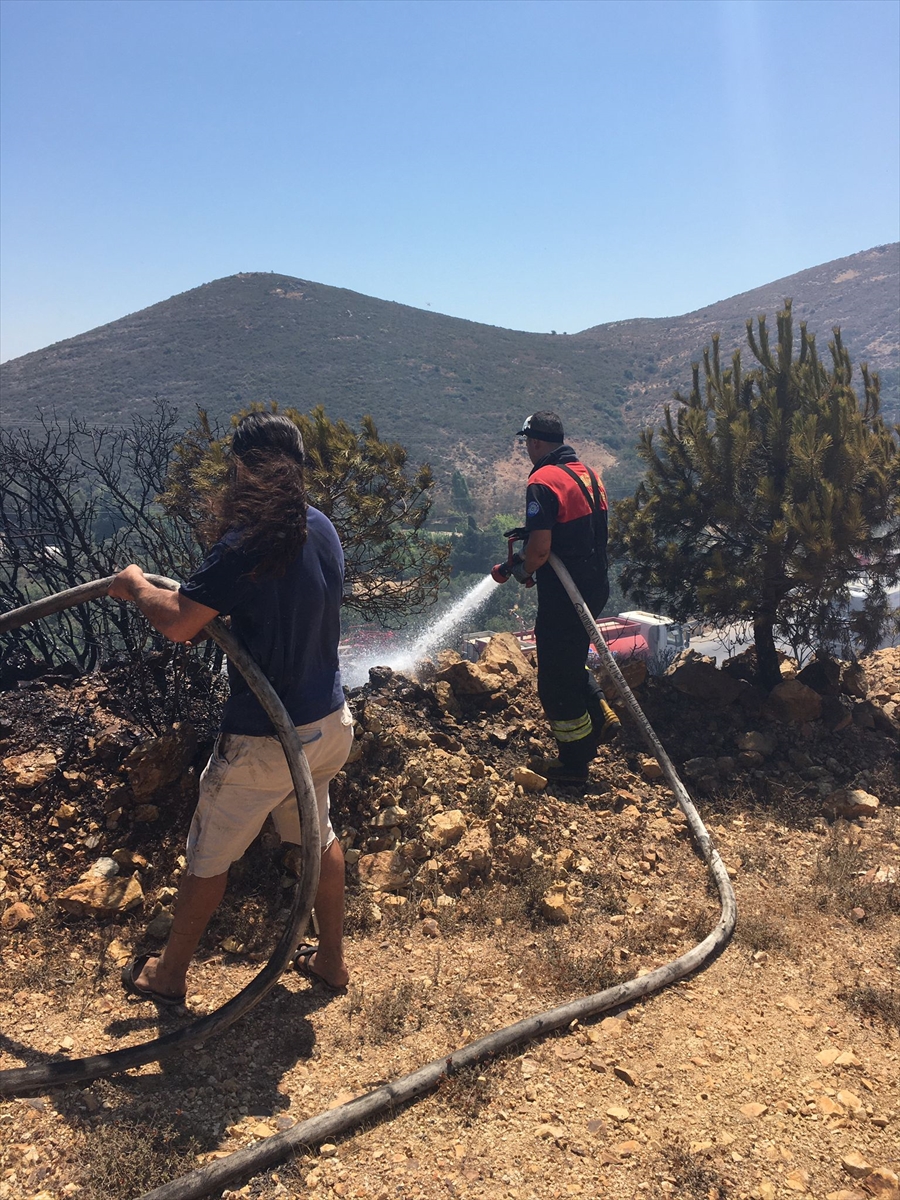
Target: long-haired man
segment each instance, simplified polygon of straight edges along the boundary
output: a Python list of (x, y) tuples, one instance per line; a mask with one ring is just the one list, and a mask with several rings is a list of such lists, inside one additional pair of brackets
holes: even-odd
[[(344, 859), (329, 818), (328, 784), (345, 763), (353, 738), (352, 719), (343, 695), (338, 660), (344, 563), (340, 542), (330, 520), (306, 502), (303, 441), (296, 424), (280, 414), (254, 413), (243, 418), (233, 434), (227, 483), (211, 503), (210, 517), (216, 540), (204, 562), (178, 592), (156, 588), (133, 563), (118, 574), (109, 588), (110, 596), (133, 602), (159, 631), (175, 642), (189, 642), (218, 614), (230, 615), (231, 626), (274, 687), (298, 730), (309, 762), (318, 805), (322, 851), (320, 882), (314, 906), (320, 933), (318, 946), (300, 948), (297, 968), (334, 991), (347, 985), (349, 975), (343, 956)], [(180, 885), (168, 940), (160, 956), (139, 955), (123, 970), (123, 984), (131, 993), (171, 1005), (185, 1002), (187, 969), (206, 926), (223, 896), (230, 865), (242, 856), (270, 814), (283, 842), (300, 842), (297, 804), (284, 752), (266, 714), (241, 675), (229, 665), (230, 690), (214, 751), (201, 777), (198, 802), (187, 840), (187, 872)]]

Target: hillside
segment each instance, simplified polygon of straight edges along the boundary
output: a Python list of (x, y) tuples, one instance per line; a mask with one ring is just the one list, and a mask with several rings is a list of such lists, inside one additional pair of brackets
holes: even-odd
[(785, 298), (792, 298), (795, 328), (803, 321), (816, 336), (820, 355), (829, 362), (827, 347), (834, 326), (839, 326), (855, 367), (864, 362), (881, 375), (884, 416), (892, 421), (900, 421), (900, 244), (894, 243), (818, 266), (674, 319), (635, 320), (599, 326), (577, 335), (583, 340), (596, 339), (611, 351), (629, 353), (634, 380), (628, 384), (624, 416), (627, 425), (656, 421), (676, 388), (683, 389), (690, 384), (691, 362), (699, 360), (698, 350), (710, 344), (713, 334), (719, 332), (725, 362), (737, 347), (745, 351), (745, 361), (752, 361), (746, 342), (746, 320), (766, 313), (774, 336), (774, 315), (782, 306)]
[[(641, 705), (688, 784), (733, 881), (739, 910), (735, 937), (720, 956), (693, 977), (625, 1009), (537, 1037), (347, 1135), (231, 1187), (230, 1197), (461, 1200), (897, 1200), (900, 1057), (897, 916), (900, 911), (897, 728), (900, 711), (900, 651), (884, 650), (831, 676), (820, 663), (778, 701), (710, 664), (634, 683)], [(126, 1200), (372, 1090), (501, 1027), (651, 970), (685, 952), (714, 928), (720, 909), (684, 820), (627, 716), (620, 745), (602, 747), (585, 788), (555, 788), (520, 770), (530, 752), (548, 748), (530, 664), (502, 645), (490, 670), (445, 660), (412, 678), (379, 667), (348, 697), (358, 723), (350, 761), (333, 786), (334, 824), (348, 853), (348, 991), (334, 998), (289, 970), (257, 1008), (222, 1036), (126, 1075), (0, 1103), (0, 1200)], [(121, 1047), (185, 1025), (189, 1014), (129, 1001), (118, 982), (121, 962), (165, 937), (200, 767), (210, 746), (215, 715), (179, 692), (193, 720), (151, 730), (140, 716), (141, 690), (132, 669), (72, 679), (49, 676), (0, 695), (0, 1023), (0, 1070)], [(266, 830), (232, 871), (228, 896), (205, 936), (189, 981), (190, 1015), (213, 1011), (248, 982), (271, 951), (291, 881), (277, 867), (275, 836)], [(110, 858), (119, 866), (101, 901), (68, 894), (87, 867)]]
[(773, 314), (788, 295), (824, 345), (834, 324), (840, 324), (855, 364), (866, 359), (883, 374), (887, 414), (899, 417), (900, 337), (898, 330), (898, 244), (873, 249), (806, 271), (682, 317), (615, 322), (571, 335), (517, 332), (428, 312), (341, 289), (275, 274), (241, 274), (209, 283), (92, 331), (4, 364), (0, 370), (0, 416), (10, 425), (33, 421), (38, 410), (81, 416), (95, 423), (119, 423), (158, 394), (177, 407), (186, 423), (200, 404), (221, 420), (252, 400), (274, 401), (306, 410), (321, 402), (332, 417), (355, 422), (372, 412), (382, 435), (406, 444), (414, 460), (431, 460), (444, 488), (455, 466), (462, 470), (485, 512), (518, 504), (524, 462), (512, 436), (524, 416), (541, 407), (563, 412), (573, 443), (604, 471), (614, 496), (631, 490), (635, 476), (634, 443), (639, 427), (656, 419), (675, 388), (690, 385), (690, 364), (719, 329), (727, 352), (744, 340), (744, 321), (761, 311)]

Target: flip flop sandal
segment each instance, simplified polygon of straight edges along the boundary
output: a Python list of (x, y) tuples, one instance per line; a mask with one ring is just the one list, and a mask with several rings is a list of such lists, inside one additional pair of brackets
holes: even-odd
[(171, 1007), (180, 1007), (185, 1005), (187, 995), (175, 996), (160, 992), (152, 988), (137, 984), (137, 979), (152, 954), (143, 954), (132, 958), (122, 969), (121, 976), (122, 985), (126, 993), (133, 995), (145, 1000), (150, 1000), (162, 1006)]
[(310, 965), (310, 960), (317, 951), (317, 946), (303, 943), (294, 953), (291, 962), (297, 972), (315, 984), (320, 984), (325, 990), (334, 995), (344, 994), (347, 990), (344, 985), (337, 986), (330, 983), (322, 976), (313, 970)]

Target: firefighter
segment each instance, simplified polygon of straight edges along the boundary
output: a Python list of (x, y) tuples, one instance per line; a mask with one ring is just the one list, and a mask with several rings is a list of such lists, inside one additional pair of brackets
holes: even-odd
[(535, 627), (538, 694), (557, 746), (557, 756), (532, 764), (549, 779), (559, 782), (585, 782), (599, 743), (615, 738), (621, 727), (592, 673), (585, 667), (590, 639), (562, 584), (548, 560), (551, 550), (565, 564), (592, 614), (598, 617), (609, 597), (607, 548), (608, 504), (604, 486), (592, 470), (580, 462), (574, 450), (565, 444), (562, 422), (554, 412), (542, 411), (528, 416), (519, 432), (533, 466), (526, 491), (525, 546), (513, 573), (522, 584), (534, 577), (538, 592), (538, 609)]

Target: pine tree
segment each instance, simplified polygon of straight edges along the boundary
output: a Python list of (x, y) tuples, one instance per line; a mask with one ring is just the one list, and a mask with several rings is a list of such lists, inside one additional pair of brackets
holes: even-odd
[(466, 515), (475, 512), (475, 504), (466, 478), (459, 469), (454, 469), (451, 479), (451, 497), (454, 510), (459, 515)]
[(770, 688), (780, 681), (775, 636), (791, 636), (816, 649), (833, 631), (833, 616), (846, 597), (848, 582), (865, 570), (876, 590), (900, 577), (900, 456), (896, 437), (879, 414), (879, 380), (862, 366), (863, 401), (852, 387), (850, 358), (835, 327), (830, 370), (818, 358), (814, 338), (802, 323), (796, 358), (790, 300), (777, 317), (777, 346), (772, 349), (764, 315), (746, 325), (755, 367), (744, 373), (739, 350), (728, 368), (721, 364), (718, 335), (703, 355), (704, 391), (696, 363), (690, 395), (675, 394), (676, 416), (667, 405), (662, 428), (643, 432), (638, 452), (648, 468), (635, 496), (616, 505), (611, 541), (612, 554), (621, 560), (623, 585), (642, 603), (659, 604), (680, 618), (700, 615), (717, 620), (752, 620), (760, 681)]
[[(307, 490), (310, 502), (332, 519), (342, 543), (346, 560), (347, 606), (366, 619), (388, 624), (403, 624), (406, 617), (431, 607), (449, 573), (449, 544), (432, 538), (424, 528), (431, 504), (432, 473), (427, 463), (409, 471), (406, 451), (400, 444), (381, 441), (372, 417), (363, 417), (359, 433), (342, 420), (330, 421), (321, 405), (307, 414), (288, 408), (283, 413), (299, 426), (305, 446)], [(212, 428), (205, 412), (199, 411), (197, 421), (177, 445), (162, 501), (168, 512), (188, 522), (204, 545), (203, 496), (224, 481), (229, 437)], [(249, 411), (261, 411), (264, 406), (254, 405), (232, 417), (232, 427)]]

